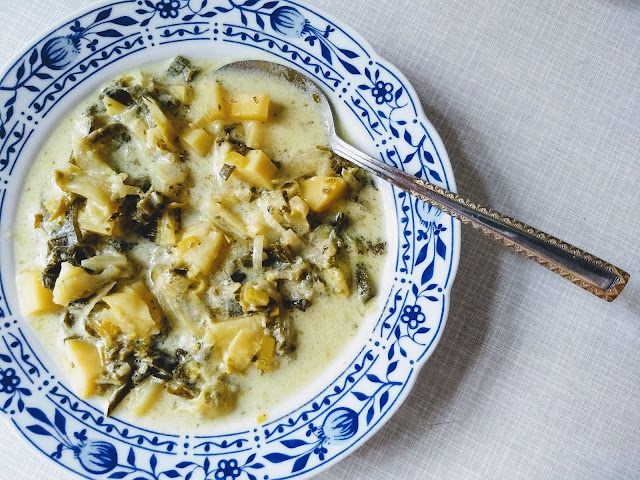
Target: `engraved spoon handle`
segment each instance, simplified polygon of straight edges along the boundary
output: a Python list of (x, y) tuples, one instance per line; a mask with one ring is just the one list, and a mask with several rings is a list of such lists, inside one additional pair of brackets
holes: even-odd
[(630, 277), (626, 272), (572, 245), (514, 219), (470, 201), (452, 192), (401, 171), (359, 151), (332, 132), (331, 139), (332, 150), (338, 155), (371, 172), (416, 197), (432, 205), (462, 222), (482, 231), (486, 235), (514, 250), (534, 260), (593, 294), (608, 301), (614, 300), (623, 289)]

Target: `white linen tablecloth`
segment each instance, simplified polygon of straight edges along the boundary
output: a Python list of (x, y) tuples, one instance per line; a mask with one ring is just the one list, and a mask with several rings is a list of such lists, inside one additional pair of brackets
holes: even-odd
[[(331, 0), (311, 1), (353, 27), (409, 78), (448, 150), (460, 192), (571, 242), (629, 271), (632, 282), (617, 300), (609, 305), (535, 264), (489, 241), (468, 227), (463, 229), (463, 248), (445, 333), (405, 404), (373, 438), (348, 458), (318, 476), (321, 480), (442, 479), (640, 479), (640, 171), (640, 3), (632, 0), (435, 0), (383, 2)], [(0, 1), (0, 60), (3, 64), (34, 37), (91, 1), (69, 0)], [(7, 421), (0, 421), (0, 480), (70, 479), (70, 473), (31, 449)]]

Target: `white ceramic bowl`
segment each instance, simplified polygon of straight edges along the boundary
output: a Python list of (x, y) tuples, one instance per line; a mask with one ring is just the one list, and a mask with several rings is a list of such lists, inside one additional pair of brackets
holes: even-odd
[(181, 54), (196, 58), (265, 59), (286, 64), (314, 78), (330, 98), (344, 131), (357, 147), (393, 165), (452, 190), (456, 189), (447, 154), (434, 128), (425, 117), (416, 94), (402, 74), (375, 53), (357, 33), (317, 8), (286, 0), (248, 0), (236, 3), (230, 0), (149, 0), (108, 2), (79, 13), (35, 41), (6, 66), (0, 75), (0, 229), (0, 344), (0, 409), (35, 448), (80, 477), (121, 479), (246, 479), (308, 478), (352, 452), (384, 424), (405, 399), (419, 370), (435, 348), (444, 326), (460, 250), (459, 223), (387, 184), (379, 183), (385, 207), (389, 257), (379, 284), (378, 311), (366, 319), (360, 333), (321, 377), (270, 415), (268, 421), (227, 433), (151, 431), (104, 414), (89, 402), (79, 400), (67, 387), (66, 378), (21, 317), (16, 296), (12, 228), (23, 183), (35, 156), (57, 122), (103, 82), (132, 67)]

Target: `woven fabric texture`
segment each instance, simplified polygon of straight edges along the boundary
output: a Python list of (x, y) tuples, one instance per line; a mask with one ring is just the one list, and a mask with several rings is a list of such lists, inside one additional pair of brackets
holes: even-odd
[[(621, 296), (610, 305), (465, 226), (460, 265), (453, 290), (449, 319), (440, 344), (420, 374), (405, 404), (377, 434), (348, 458), (317, 476), (318, 480), (451, 479), (640, 479), (640, 170), (640, 3), (630, 0), (486, 0), (464, 1), (438, 0), (375, 2), (363, 0), (311, 0), (361, 33), (381, 55), (397, 66), (414, 85), (427, 115), (441, 135), (450, 156), (460, 193), (544, 230), (626, 269), (632, 280)], [(0, 61), (4, 62), (46, 29), (91, 2), (78, 0), (2, 0), (0, 11)], [(8, 421), (0, 421), (0, 480), (58, 480), (72, 478), (70, 473), (31, 449)]]

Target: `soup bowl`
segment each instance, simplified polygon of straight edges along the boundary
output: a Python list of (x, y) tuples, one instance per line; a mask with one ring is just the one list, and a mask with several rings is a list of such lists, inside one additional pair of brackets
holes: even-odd
[(432, 207), (383, 182), (377, 181), (384, 206), (387, 254), (375, 301), (377, 306), (363, 321), (357, 334), (319, 376), (268, 413), (262, 424), (253, 419), (221, 430), (203, 425), (195, 431), (180, 431), (158, 424), (151, 427), (113, 415), (108, 417), (90, 400), (81, 400), (70, 390), (67, 375), (53, 356), (47, 352), (19, 311), (16, 284), (14, 225), (23, 186), (36, 156), (53, 129), (81, 100), (122, 71), (179, 55), (228, 62), (246, 59), (261, 59), (282, 63), (314, 79), (332, 102), (341, 134), (360, 149), (414, 175), (455, 191), (453, 172), (440, 137), (425, 116), (415, 91), (403, 75), (392, 65), (378, 56), (363, 38), (343, 23), (311, 5), (286, 0), (258, 1), (149, 0), (100, 3), (73, 16), (34, 41), (6, 65), (0, 74), (0, 241), (0, 410), (37, 451), (82, 478), (203, 479), (238, 478), (256, 479), (309, 478), (355, 450), (389, 420), (407, 396), (418, 373), (436, 346), (444, 328), (460, 251), (460, 224)]

